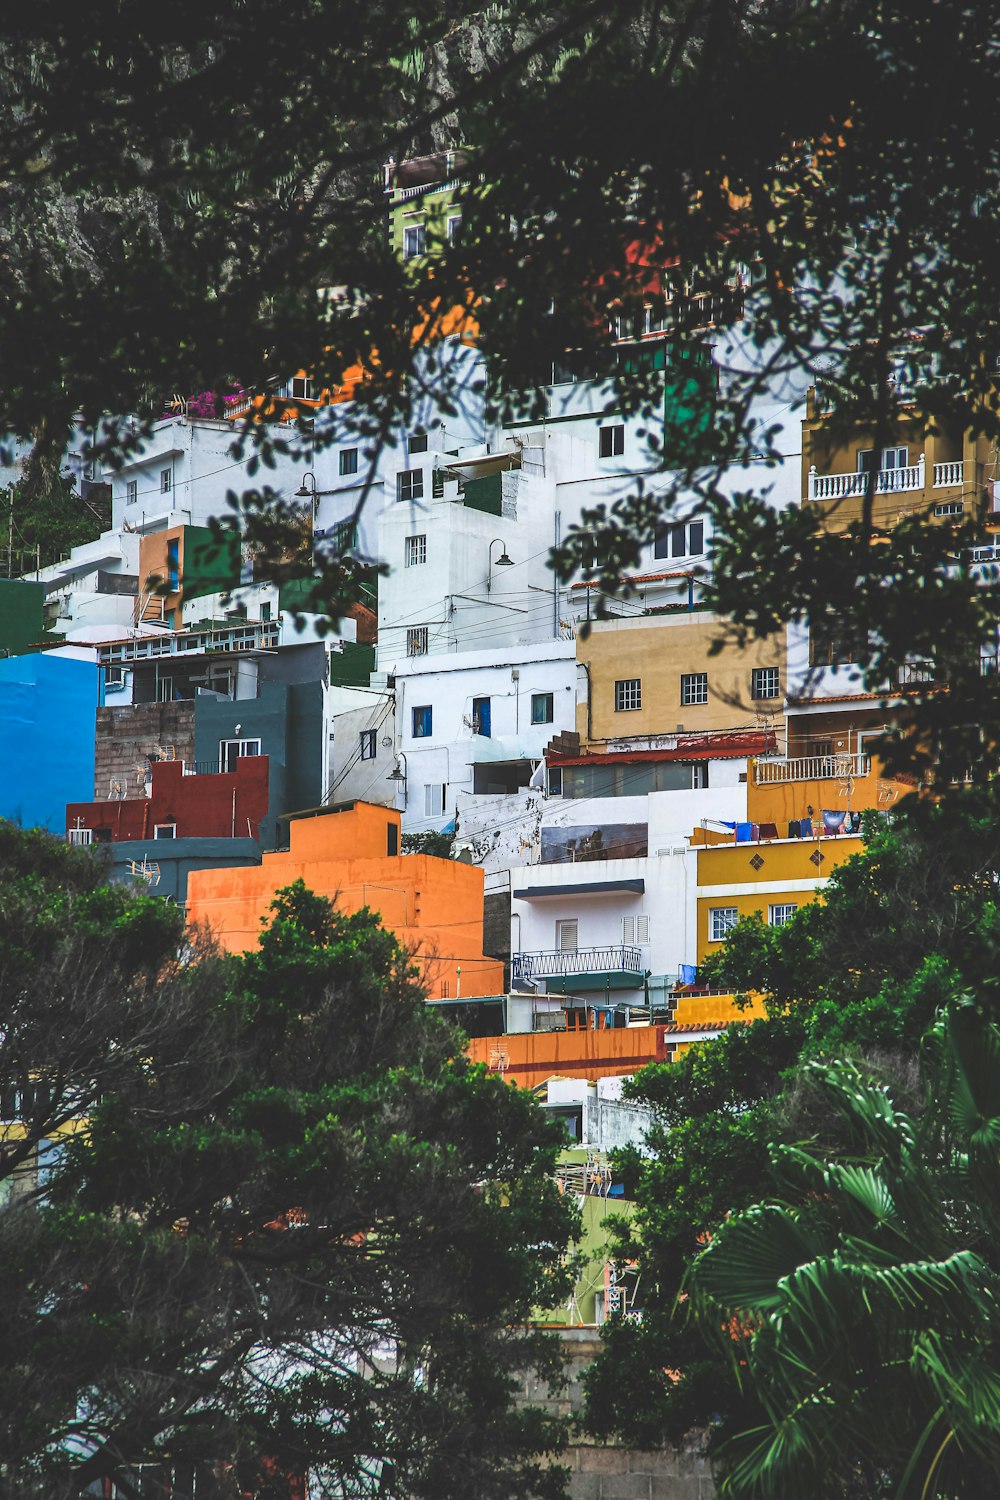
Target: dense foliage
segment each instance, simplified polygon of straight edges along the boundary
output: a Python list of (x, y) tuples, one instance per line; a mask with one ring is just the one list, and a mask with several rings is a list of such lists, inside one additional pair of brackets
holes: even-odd
[(997, 974), (1000, 970), (1000, 793), (958, 794), (938, 805), (912, 800), (889, 822), (878, 816), (867, 820), (865, 851), (833, 872), (822, 901), (803, 907), (783, 929), (748, 920), (736, 927), (712, 977), (736, 990), (763, 992), (767, 1018), (733, 1026), (717, 1041), (692, 1048), (675, 1064), (644, 1069), (632, 1086), (657, 1112), (648, 1160), (630, 1152), (623, 1161), (640, 1206), (634, 1226), (620, 1225), (621, 1255), (638, 1259), (644, 1294), (643, 1322), (611, 1324), (588, 1384), (590, 1425), (600, 1433), (618, 1431), (639, 1444), (680, 1439), (689, 1427), (711, 1425), (715, 1442), (762, 1419), (755, 1392), (741, 1383), (739, 1367), (688, 1313), (688, 1272), (700, 1249), (728, 1216), (772, 1199), (776, 1189), (769, 1152), (774, 1142), (836, 1144), (832, 1109), (818, 1091), (801, 1083), (802, 1066), (837, 1057), (860, 1059), (882, 1081), (890, 1081), (899, 1109), (924, 1109), (915, 1071), (922, 1038), (950, 997), (968, 989), (991, 1016), (998, 1015)]
[(811, 1064), (804, 1075), (836, 1117), (814, 1144), (772, 1148), (775, 1189), (767, 1199), (721, 1223), (695, 1265), (691, 1285), (699, 1315), (760, 1405), (760, 1420), (724, 1448), (722, 1494), (740, 1500), (795, 1500), (804, 1494), (869, 1496), (913, 1500), (932, 1494), (954, 1500), (995, 1494), (1000, 1476), (1000, 1031), (970, 1002), (952, 1008), (927, 1036), (925, 1089), (918, 1114), (906, 1112), (887, 1085), (853, 1063)]
[(559, 1423), (512, 1403), (524, 1368), (554, 1369), (550, 1346), (516, 1329), (535, 1304), (565, 1297), (564, 1253), (575, 1215), (550, 1178), (558, 1141), (530, 1099), (463, 1061), (460, 1034), (426, 1009), (407, 956), (367, 912), (344, 918), (299, 885), (279, 895), (258, 952), (226, 959), (186, 939), (175, 908), (100, 883), (100, 868), (81, 852), (0, 827), (1, 1080), (7, 1119), (0, 1173), (8, 1188), (0, 1216), (3, 1347), (19, 1351), (0, 1374), (0, 1494), (50, 1499), (111, 1481), (130, 1496), (143, 1475), (203, 1465), (276, 1500), (308, 1472), (314, 1493), (426, 1497), (558, 1494), (562, 1475), (537, 1457), (560, 1446)]
[[(296, 0), (276, 18), (266, 0), (218, 0), (159, 11), (102, 0), (74, 21), (55, 0), (41, 0), (11, 21), (0, 55), (5, 165), (0, 214), (7, 249), (0, 270), (0, 424), (58, 451), (72, 414), (139, 413), (139, 425), (110, 422), (103, 447), (119, 459), (175, 391), (272, 390), (302, 366), (330, 393), (363, 364), (356, 421), (371, 449), (391, 439), (413, 396), (431, 385), (446, 409), (461, 398), (459, 366), (434, 357), (442, 333), (460, 327), (486, 349), (498, 407), (543, 414), (552, 373), (608, 378), (607, 403), (647, 413), (650, 467), (633, 489), (567, 537), (564, 567), (600, 557), (600, 585), (611, 594), (674, 507), (700, 507), (712, 521), (715, 603), (751, 634), (772, 632), (785, 620), (849, 613), (873, 690), (915, 656), (949, 689), (947, 705), (918, 681), (910, 694), (928, 734), (907, 750), (950, 774), (991, 765), (1000, 722), (1000, 678), (979, 672), (980, 647), (996, 643), (995, 588), (954, 561), (975, 538), (993, 465), (972, 476), (958, 527), (933, 527), (918, 513), (873, 549), (874, 468), (857, 523), (835, 538), (812, 507), (772, 511), (765, 496), (782, 445), (778, 416), (817, 381), (832, 433), (865, 430), (875, 452), (894, 439), (901, 407), (913, 399), (935, 430), (998, 436), (995, 218), (1000, 179), (993, 69), (999, 39), (996, 7), (955, 0), (851, 0), (802, 5), (796, 0), (602, 0), (568, 7), (527, 0), (481, 9), (463, 2), (358, 8)], [(462, 187), (462, 234), (440, 253), (401, 266), (384, 235), (383, 165), (412, 153), (453, 146), (470, 150), (453, 170)], [(650, 369), (629, 331), (648, 314), (667, 330), (667, 370)], [(324, 572), (327, 607), (337, 610), (360, 584), (350, 566)], [(271, 440), (250, 420), (243, 442)]]

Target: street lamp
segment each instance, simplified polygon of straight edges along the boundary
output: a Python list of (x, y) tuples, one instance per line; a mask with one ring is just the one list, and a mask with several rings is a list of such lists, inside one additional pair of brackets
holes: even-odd
[(392, 770), (388, 773), (386, 780), (395, 784), (397, 789), (402, 785), (404, 800), (404, 808), (406, 801), (406, 755), (401, 749), (397, 754), (396, 760)]
[[(501, 538), (496, 538), (489, 544), (488, 559), (487, 592), (491, 592), (492, 580), (492, 567), (509, 567), (514, 565), (512, 560), (507, 554), (504, 542)], [(498, 543), (502, 546), (502, 555), (494, 561), (492, 557), (492, 547)]]

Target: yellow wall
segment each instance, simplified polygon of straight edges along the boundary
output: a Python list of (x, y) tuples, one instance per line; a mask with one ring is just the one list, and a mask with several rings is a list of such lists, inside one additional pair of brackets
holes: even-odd
[(502, 994), (503, 962), (483, 955), (484, 874), (481, 868), (425, 855), (386, 855), (388, 830), (399, 827), (399, 812), (358, 802), (352, 807), (290, 822), (290, 850), (264, 854), (260, 867), (195, 871), (189, 878), (187, 912), (192, 924), (206, 924), (223, 947), (236, 953), (255, 946), (275, 893), (300, 877), (311, 891), (330, 899), (345, 914), (369, 907), (413, 954), (429, 998)]
[[(918, 411), (904, 407), (890, 434), (881, 440), (880, 447), (907, 446), (909, 464), (916, 464), (922, 453), (925, 457), (925, 489), (882, 494), (874, 496), (873, 519), (876, 526), (889, 530), (904, 515), (923, 509), (932, 517), (935, 503), (962, 501), (965, 506), (964, 520), (973, 517), (982, 503), (984, 467), (990, 456), (986, 439), (956, 432), (930, 430)], [(832, 431), (828, 417), (818, 407), (810, 391), (806, 418), (803, 422), (802, 461), (802, 498), (807, 500), (809, 468), (815, 464), (818, 475), (856, 473), (858, 449), (875, 448), (873, 432), (858, 427), (848, 433)], [(860, 518), (862, 503), (860, 495), (822, 505), (828, 528), (835, 531)], [(933, 464), (960, 460), (965, 462), (962, 487), (933, 489)]]
[[(862, 849), (862, 840), (852, 835), (772, 842), (731, 844), (698, 850), (697, 942), (697, 963), (724, 946), (710, 939), (710, 908), (735, 907), (741, 918), (758, 911), (766, 922), (771, 904), (806, 905), (815, 898), (834, 868)], [(817, 865), (814, 858), (818, 852), (823, 857)], [(757, 858), (763, 862), (756, 868), (754, 862)]]
[[(767, 641), (749, 643), (743, 650), (730, 638), (717, 655), (710, 654), (713, 643), (730, 629), (722, 619), (705, 610), (688, 613), (595, 623), (588, 638), (577, 637), (577, 660), (588, 665), (590, 677), (590, 732), (595, 740), (675, 733), (681, 725), (686, 733), (752, 726), (762, 718), (780, 726), (785, 692), (786, 639), (784, 630)], [(752, 668), (770, 666), (779, 668), (779, 697), (757, 701), (750, 699)], [(681, 705), (681, 675), (706, 671), (710, 696), (706, 705)], [(642, 705), (638, 711), (615, 711), (615, 681), (628, 678), (640, 678)], [(585, 746), (588, 738), (588, 706), (578, 706), (577, 728)]]

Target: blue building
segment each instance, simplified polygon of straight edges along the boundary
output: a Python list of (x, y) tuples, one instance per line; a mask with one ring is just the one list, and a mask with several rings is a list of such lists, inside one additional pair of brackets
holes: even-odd
[(0, 815), (22, 827), (43, 827), (60, 836), (64, 836), (66, 803), (92, 798), (94, 785), (96, 708), (103, 701), (102, 676), (95, 662), (71, 650), (53, 651), (0, 659), (0, 761), (4, 773), (0, 783)]

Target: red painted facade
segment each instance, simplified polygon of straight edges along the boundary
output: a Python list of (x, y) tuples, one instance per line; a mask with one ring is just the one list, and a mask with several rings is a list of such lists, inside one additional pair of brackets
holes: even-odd
[(138, 799), (72, 803), (67, 806), (66, 819), (67, 834), (76, 829), (92, 829), (94, 841), (131, 841), (159, 837), (192, 838), (259, 837), (261, 819), (266, 815), (268, 804), (268, 757), (247, 755), (237, 760), (234, 772), (185, 776), (182, 761), (163, 761), (153, 763), (149, 797)]

